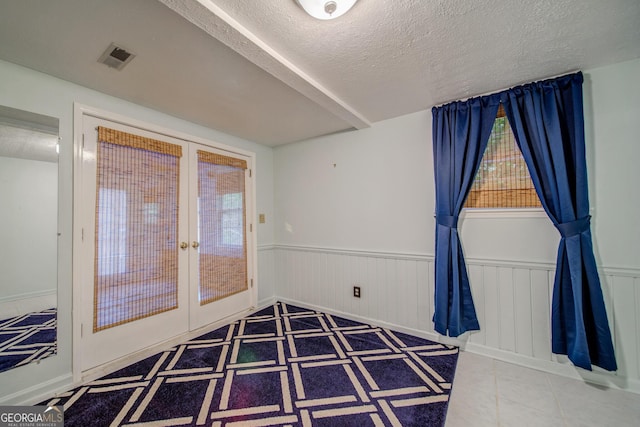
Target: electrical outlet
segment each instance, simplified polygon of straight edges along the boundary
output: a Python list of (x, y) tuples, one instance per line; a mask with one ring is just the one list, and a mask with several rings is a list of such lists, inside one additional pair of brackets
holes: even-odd
[(356, 298), (360, 298), (361, 296), (361, 290), (360, 286), (354, 286), (353, 289), (353, 296)]

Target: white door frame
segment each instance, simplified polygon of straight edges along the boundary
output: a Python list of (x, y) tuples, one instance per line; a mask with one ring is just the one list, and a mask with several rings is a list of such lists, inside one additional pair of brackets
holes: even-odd
[[(72, 364), (73, 382), (78, 383), (99, 373), (105, 374), (111, 363), (83, 373), (81, 368), (82, 364), (82, 319), (83, 285), (82, 281), (83, 273), (81, 251), (84, 231), (81, 219), (84, 209), (83, 205), (81, 180), (83, 163), (83, 116), (90, 116), (138, 128), (170, 137), (200, 144), (228, 152), (230, 156), (237, 155), (246, 156), (249, 160), (251, 191), (247, 196), (247, 208), (246, 212), (247, 222), (253, 230), (247, 237), (248, 275), (254, 286), (250, 288), (252, 309), (257, 306), (258, 285), (257, 274), (257, 235), (255, 226), (256, 222), (256, 216), (255, 153), (212, 141), (118, 114), (74, 102), (74, 126), (73, 130), (74, 150), (73, 196), (73, 263), (72, 288), (73, 292), (72, 309)], [(170, 342), (160, 343), (160, 347), (174, 345), (175, 339)], [(148, 356), (148, 351), (142, 351), (138, 357), (142, 358)], [(181, 338), (188, 339), (193, 333), (187, 333)], [(119, 363), (114, 360), (114, 367)]]

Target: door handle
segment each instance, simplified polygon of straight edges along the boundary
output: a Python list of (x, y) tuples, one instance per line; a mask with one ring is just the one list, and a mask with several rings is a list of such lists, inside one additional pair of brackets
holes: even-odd
[(180, 248), (183, 250), (187, 249), (188, 247), (188, 243), (186, 242), (181, 242), (180, 244)]
[(192, 243), (192, 247), (195, 249), (197, 249), (199, 247), (199, 243), (197, 241), (193, 241)]

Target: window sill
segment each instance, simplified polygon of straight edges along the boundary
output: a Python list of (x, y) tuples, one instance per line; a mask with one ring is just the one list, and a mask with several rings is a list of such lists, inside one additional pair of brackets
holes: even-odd
[(511, 218), (549, 218), (543, 208), (464, 208), (460, 215), (460, 219), (488, 219)]

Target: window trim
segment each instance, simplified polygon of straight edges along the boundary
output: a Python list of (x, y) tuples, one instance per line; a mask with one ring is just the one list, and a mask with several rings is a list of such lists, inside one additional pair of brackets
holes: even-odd
[(548, 216), (543, 208), (538, 208), (463, 208), (460, 215), (461, 218), (474, 219), (488, 219), (511, 218), (548, 218)]

